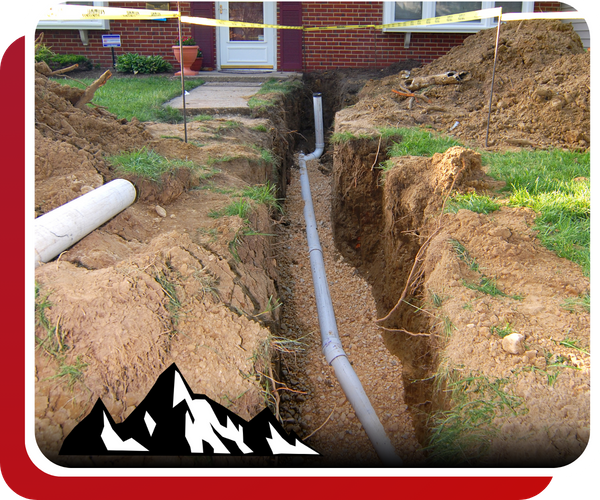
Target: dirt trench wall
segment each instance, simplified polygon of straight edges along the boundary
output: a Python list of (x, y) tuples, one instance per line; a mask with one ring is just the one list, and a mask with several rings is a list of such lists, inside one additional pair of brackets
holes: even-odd
[[(532, 227), (535, 215), (531, 210), (505, 207), (486, 216), (466, 210), (442, 214), (449, 192), (487, 192), (497, 184), (483, 174), (479, 153), (458, 146), (429, 158), (407, 156), (390, 159), (386, 172), (374, 167), (376, 157), (385, 161), (385, 142), (374, 138), (352, 140), (335, 147), (333, 174), (333, 219), (337, 249), (371, 283), (385, 345), (402, 360), (405, 394), (421, 445), (428, 445), (437, 410), (454, 410), (457, 397), (471, 399), (473, 405), (484, 404), (473, 398), (484, 393), (493, 411), (487, 425), (456, 438), (466, 457), (450, 459), (475, 465), (530, 466), (558, 466), (570, 463), (581, 455), (589, 439), (589, 310), (564, 306), (589, 292), (589, 280), (576, 265), (542, 247)], [(500, 332), (503, 328), (524, 336), (524, 347), (510, 352)], [(491, 388), (501, 387), (508, 399), (498, 403)], [(493, 292), (477, 288), (485, 281), (495, 284)], [(448, 465), (448, 452), (444, 449), (439, 464)], [(466, 413), (455, 417), (460, 423), (470, 418)], [(431, 449), (429, 459), (437, 459), (438, 448)], [(463, 383), (461, 391), (443, 390)], [(568, 349), (571, 341), (585, 350)], [(473, 390), (472, 381), (482, 384)], [(488, 436), (478, 441), (477, 433)]]
[[(337, 145), (334, 153), (332, 214), (335, 242), (340, 253), (365, 276), (373, 288), (379, 318), (387, 318), (379, 324), (388, 329), (403, 329), (413, 332), (428, 332), (432, 327), (431, 319), (410, 304), (420, 294), (418, 272), (414, 267), (416, 257), (431, 228), (431, 222), (437, 215), (450, 188), (466, 188), (479, 183), (483, 174), (478, 153), (460, 148), (454, 148), (444, 155), (436, 155), (431, 159), (416, 157), (395, 158), (396, 167), (388, 172), (381, 171), (380, 164), (388, 159), (386, 152), (394, 141), (401, 141), (401, 136), (385, 138), (357, 139)], [(427, 379), (438, 363), (432, 338), (407, 336), (383, 330), (382, 334), (389, 350), (403, 360), (407, 404), (417, 404), (432, 397), (430, 383), (414, 383), (419, 379)], [(424, 426), (423, 413), (412, 416)], [(424, 430), (420, 429), (417, 434), (424, 439)]]

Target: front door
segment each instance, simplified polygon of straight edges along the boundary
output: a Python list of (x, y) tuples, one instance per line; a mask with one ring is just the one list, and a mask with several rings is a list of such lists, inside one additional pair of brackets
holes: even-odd
[[(217, 27), (218, 51), (218, 63), (219, 69), (276, 69), (276, 28), (222, 27)], [(216, 19), (262, 24), (276, 25), (276, 2), (260, 2), (256, 1), (244, 2), (216, 2)]]

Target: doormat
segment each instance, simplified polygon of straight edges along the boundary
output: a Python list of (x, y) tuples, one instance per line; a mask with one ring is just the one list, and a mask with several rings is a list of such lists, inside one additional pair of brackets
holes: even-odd
[(241, 74), (266, 74), (271, 73), (274, 71), (270, 70), (250, 69), (223, 69), (219, 70), (220, 73)]

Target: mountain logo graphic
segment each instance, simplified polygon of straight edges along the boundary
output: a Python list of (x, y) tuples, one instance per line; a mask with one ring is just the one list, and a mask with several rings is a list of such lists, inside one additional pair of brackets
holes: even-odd
[(305, 455), (321, 455), (302, 442), (294, 432), (288, 435), (267, 407), (249, 422), (204, 395), (195, 395), (174, 363), (159, 376), (147, 395), (126, 420), (119, 424), (115, 423), (102, 401), (98, 399), (92, 410), (71, 432), (65, 439), (59, 453), (61, 455), (151, 455), (155, 456), (218, 455), (246, 456)]

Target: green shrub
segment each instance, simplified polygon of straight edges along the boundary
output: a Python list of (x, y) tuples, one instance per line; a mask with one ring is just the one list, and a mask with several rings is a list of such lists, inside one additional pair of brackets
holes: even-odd
[(93, 65), (91, 61), (85, 56), (73, 54), (55, 54), (47, 48), (36, 53), (35, 58), (36, 62), (46, 62), (51, 69), (55, 71), (56, 70), (71, 66), (75, 64), (78, 64), (79, 69), (86, 70), (92, 69)]
[(134, 53), (129, 53), (117, 57), (116, 71), (123, 73), (131, 73), (135, 74), (139, 73), (146, 74), (162, 73), (172, 71), (172, 66), (160, 56), (144, 56)]

